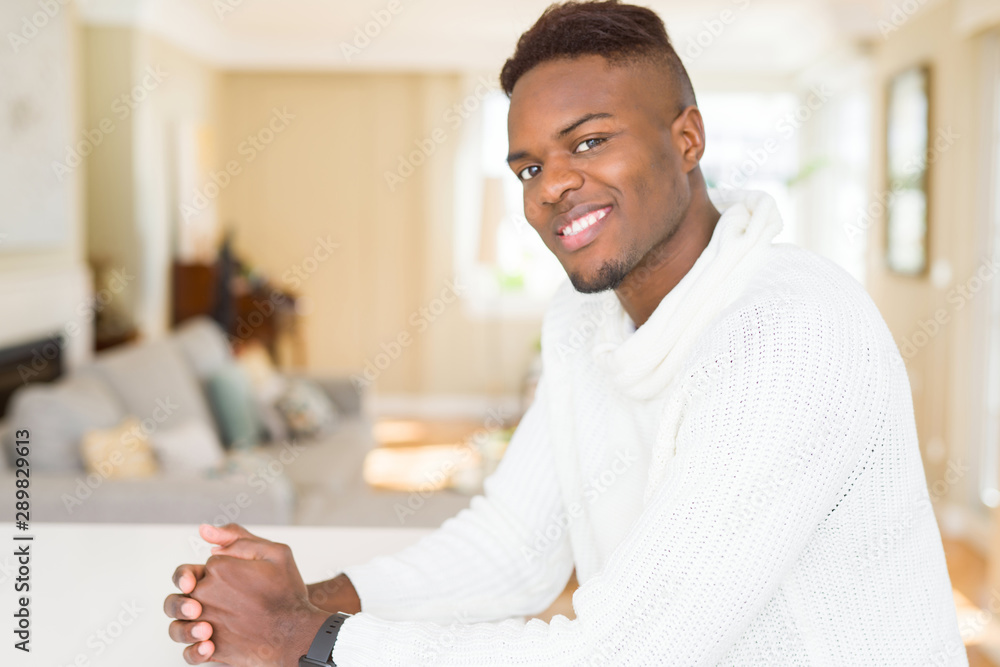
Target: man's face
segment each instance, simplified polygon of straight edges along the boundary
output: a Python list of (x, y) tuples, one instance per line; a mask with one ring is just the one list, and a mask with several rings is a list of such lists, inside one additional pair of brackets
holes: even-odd
[(651, 250), (668, 240), (679, 225), (690, 201), (686, 170), (671, 134), (671, 126), (679, 112), (674, 91), (667, 90), (667, 76), (653, 65), (612, 66), (601, 56), (592, 55), (543, 63), (522, 76), (513, 89), (508, 122), (511, 168), (523, 183), (525, 216), (566, 270), (576, 290), (586, 293), (616, 288)]

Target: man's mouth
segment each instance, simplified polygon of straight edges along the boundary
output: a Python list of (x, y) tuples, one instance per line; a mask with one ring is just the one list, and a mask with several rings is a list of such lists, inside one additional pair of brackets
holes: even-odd
[(567, 237), (571, 237), (576, 235), (600, 221), (611, 211), (611, 206), (607, 207), (591, 212), (576, 219), (562, 228), (557, 232), (560, 236)]
[(585, 206), (578, 207), (586, 212), (578, 215), (557, 230), (556, 234), (564, 250), (568, 252), (573, 252), (588, 245), (598, 236), (605, 225), (605, 222), (612, 211), (613, 207), (609, 205), (601, 208), (587, 210)]

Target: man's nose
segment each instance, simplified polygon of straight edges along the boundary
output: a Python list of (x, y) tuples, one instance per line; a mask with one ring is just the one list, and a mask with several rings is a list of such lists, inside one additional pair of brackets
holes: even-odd
[(573, 167), (567, 159), (558, 159), (547, 163), (539, 176), (542, 180), (540, 193), (543, 204), (556, 204), (564, 198), (567, 193), (580, 188), (584, 180), (581, 172)]

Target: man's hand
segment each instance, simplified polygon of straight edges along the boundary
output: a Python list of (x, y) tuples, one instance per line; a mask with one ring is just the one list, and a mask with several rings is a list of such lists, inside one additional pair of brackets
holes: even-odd
[(198, 620), (202, 613), (202, 604), (188, 596), (205, 574), (205, 565), (184, 564), (178, 567), (173, 574), (173, 583), (184, 595), (172, 594), (165, 599), (164, 610), (168, 617), (177, 619), (169, 625), (169, 635), (174, 641), (191, 645), (184, 648), (183, 656), (188, 664), (199, 664), (210, 660), (214, 649), (213, 641), (207, 641), (213, 630), (209, 623)]
[(307, 590), (288, 547), (257, 537), (234, 523), (220, 528), (202, 524), (199, 531), (205, 540), (218, 545), (200, 572), (197, 566), (181, 566), (175, 574), (175, 582), (185, 595), (170, 596), (164, 604), (167, 615), (180, 619), (170, 625), (170, 635), (175, 641), (193, 644), (185, 649), (184, 658), (190, 664), (198, 664), (209, 659), (228, 663), (236, 667), (254, 667), (265, 664), (295, 667), (299, 656), (306, 652), (316, 632), (330, 614), (309, 602)]

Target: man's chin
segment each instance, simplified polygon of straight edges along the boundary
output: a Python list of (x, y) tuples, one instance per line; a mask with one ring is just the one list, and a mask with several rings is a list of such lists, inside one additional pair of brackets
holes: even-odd
[(628, 274), (631, 268), (625, 262), (607, 262), (597, 270), (588, 273), (580, 272), (567, 272), (571, 283), (578, 292), (585, 293), (596, 293), (616, 289), (622, 282)]

